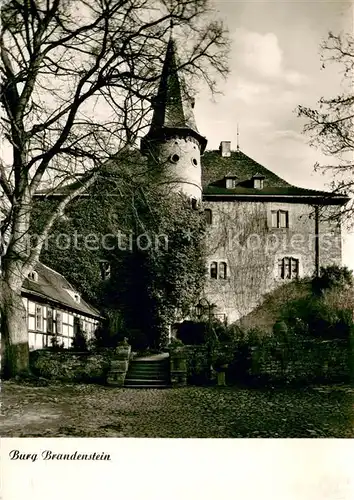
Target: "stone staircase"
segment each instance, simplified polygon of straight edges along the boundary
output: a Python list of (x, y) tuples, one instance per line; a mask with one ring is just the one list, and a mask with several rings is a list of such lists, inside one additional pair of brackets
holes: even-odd
[(164, 354), (155, 355), (141, 358), (135, 358), (130, 362), (127, 374), (124, 383), (124, 387), (129, 388), (166, 388), (170, 387), (170, 370), (168, 354), (164, 353)]

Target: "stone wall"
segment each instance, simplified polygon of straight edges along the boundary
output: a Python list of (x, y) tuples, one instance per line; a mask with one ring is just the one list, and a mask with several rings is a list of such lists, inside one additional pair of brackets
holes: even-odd
[[(208, 268), (213, 261), (228, 263), (227, 279), (212, 279), (208, 276), (205, 291), (206, 296), (210, 302), (218, 306), (216, 313), (220, 315), (225, 314), (230, 324), (252, 310), (261, 302), (263, 295), (286, 281), (278, 276), (278, 260), (288, 256), (299, 260), (299, 277), (312, 276), (315, 270), (315, 221), (312, 206), (301, 203), (249, 202), (207, 201), (203, 206), (212, 210), (212, 223), (208, 229)], [(341, 233), (340, 226), (333, 222), (319, 222), (319, 246), (320, 266), (327, 266), (333, 264), (341, 264)], [(289, 214), (289, 228), (273, 228), (271, 222), (271, 210), (286, 210)]]
[(72, 351), (56, 351), (43, 349), (30, 352), (30, 363), (31, 369), (35, 375), (45, 378), (58, 381), (86, 383), (106, 383), (108, 372), (110, 368), (110, 356), (103, 354), (80, 353)]
[(206, 385), (215, 381), (215, 374), (210, 368), (208, 361), (211, 357), (224, 357), (230, 359), (226, 371), (226, 384), (233, 385), (248, 383), (297, 383), (306, 384), (320, 382), (347, 382), (351, 376), (350, 364), (351, 360), (349, 347), (347, 342), (338, 340), (326, 341), (305, 340), (286, 345), (277, 344), (268, 337), (264, 342), (252, 347), (242, 344), (221, 344), (211, 354), (205, 345), (201, 346), (185, 346), (187, 362), (187, 383), (195, 385)]
[(350, 377), (349, 354), (348, 343), (340, 340), (324, 341), (307, 340), (302, 342), (294, 343), (290, 346), (282, 345), (258, 346), (252, 349), (251, 356), (251, 363), (249, 374), (252, 378), (277, 382), (302, 382), (306, 383), (317, 382), (326, 382), (348, 381)]

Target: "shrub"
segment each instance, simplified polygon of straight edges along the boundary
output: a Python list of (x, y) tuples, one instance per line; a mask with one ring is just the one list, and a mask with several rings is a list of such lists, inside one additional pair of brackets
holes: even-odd
[(331, 265), (333, 266), (321, 267), (319, 277), (315, 277), (312, 281), (312, 289), (315, 294), (321, 294), (324, 290), (335, 289), (344, 289), (353, 286), (353, 272), (344, 266)]
[(84, 352), (88, 351), (88, 346), (86, 334), (78, 324), (74, 338), (72, 340), (72, 349), (76, 351)]
[(312, 296), (294, 301), (285, 305), (281, 313), (281, 318), (292, 332), (297, 335), (323, 339), (348, 339), (353, 324), (352, 311), (347, 308), (340, 308), (326, 300), (326, 294), (323, 296)]

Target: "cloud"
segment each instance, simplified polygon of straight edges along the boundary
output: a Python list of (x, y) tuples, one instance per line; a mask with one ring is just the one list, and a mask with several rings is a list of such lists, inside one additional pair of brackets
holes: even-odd
[(247, 29), (241, 28), (235, 31), (233, 37), (235, 46), (234, 49), (236, 66), (239, 65), (257, 77), (283, 82), (293, 86), (299, 86), (308, 82), (308, 78), (293, 69), (286, 68), (284, 61), (284, 54), (280, 46), (278, 38), (275, 33), (269, 33), (263, 34), (246, 30)]
[(284, 139), (293, 141), (303, 143), (305, 142), (304, 135), (294, 130), (290, 129), (286, 130), (276, 130), (272, 132), (273, 136), (273, 141), (284, 140)]
[(263, 96), (269, 92), (269, 86), (263, 84), (250, 81), (240, 78), (238, 78), (232, 86), (232, 90), (229, 95), (233, 96), (247, 104), (251, 104), (255, 102), (259, 97)]

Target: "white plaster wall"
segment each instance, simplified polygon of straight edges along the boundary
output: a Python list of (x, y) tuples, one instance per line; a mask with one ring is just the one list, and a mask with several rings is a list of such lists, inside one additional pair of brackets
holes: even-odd
[[(164, 168), (169, 180), (170, 180), (172, 189), (176, 191), (181, 191), (188, 196), (195, 198), (200, 201), (202, 196), (201, 179), (201, 173), (200, 150), (198, 143), (192, 138), (185, 139), (176, 137), (171, 139), (160, 145), (159, 152), (159, 163)], [(180, 159), (176, 162), (171, 161), (172, 156), (177, 154)], [(197, 164), (192, 163), (195, 159)]]

